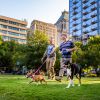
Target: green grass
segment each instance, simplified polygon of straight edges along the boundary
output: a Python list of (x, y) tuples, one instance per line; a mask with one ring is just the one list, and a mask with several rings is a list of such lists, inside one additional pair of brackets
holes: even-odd
[(69, 82), (64, 79), (63, 78), (63, 82), (61, 83), (55, 81), (47, 80), (48, 81), (47, 85), (43, 84), (41, 85), (40, 83), (37, 87), (36, 83), (28, 84), (30, 80), (31, 79), (27, 79), (23, 76), (18, 76), (14, 75), (16, 76), (10, 75), (0, 75), (0, 100), (100, 100), (100, 79), (98, 78), (82, 78), (82, 84), (79, 88), (77, 85), (78, 82), (76, 78), (75, 81), (75, 87), (72, 87), (68, 89), (65, 89), (66, 85), (67, 86), (68, 83)]

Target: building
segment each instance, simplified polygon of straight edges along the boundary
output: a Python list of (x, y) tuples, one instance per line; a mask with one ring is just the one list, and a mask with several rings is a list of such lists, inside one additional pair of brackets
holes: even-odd
[(37, 20), (33, 20), (31, 24), (30, 29), (32, 31), (38, 30), (42, 32), (46, 33), (50, 40), (51, 38), (54, 39), (56, 45), (57, 43), (57, 29), (55, 25), (53, 24), (40, 21)]
[(100, 35), (100, 0), (69, 0), (69, 33), (73, 36), (73, 40), (83, 40), (84, 44), (87, 41), (88, 37), (98, 35)]
[(26, 33), (27, 29), (27, 23), (28, 22), (19, 20), (12, 18), (7, 17), (5, 16), (0, 16), (0, 37), (1, 35), (4, 41), (8, 41), (13, 40), (21, 44), (25, 44), (27, 40), (26, 41), (27, 37), (27, 31)]
[(57, 27), (57, 40), (58, 46), (61, 42), (61, 38), (60, 40), (61, 34), (68, 34), (68, 27), (69, 29), (68, 25), (69, 21), (68, 22), (69, 15), (67, 11), (63, 11), (60, 17), (55, 24)]

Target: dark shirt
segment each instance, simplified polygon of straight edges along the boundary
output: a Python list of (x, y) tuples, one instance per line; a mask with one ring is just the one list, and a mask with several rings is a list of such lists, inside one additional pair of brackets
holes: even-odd
[(70, 49), (75, 47), (72, 41), (67, 41), (62, 43), (61, 42), (60, 49), (61, 53), (62, 51), (62, 58), (71, 58), (71, 52), (69, 52), (65, 49)]

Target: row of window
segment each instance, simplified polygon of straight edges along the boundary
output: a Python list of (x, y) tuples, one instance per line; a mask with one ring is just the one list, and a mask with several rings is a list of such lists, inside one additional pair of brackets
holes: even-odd
[[(81, 36), (81, 35), (86, 33), (83, 32), (82, 33), (80, 29), (79, 31), (71, 33), (73, 36)], [(97, 29), (96, 31), (91, 31), (85, 34), (87, 34), (91, 36), (92, 35), (97, 35), (98, 33)]]
[(81, 26), (82, 28), (83, 29), (85, 30), (90, 29), (88, 30), (96, 29), (97, 30), (99, 28), (96, 28), (98, 24), (91, 25), (87, 24), (83, 24), (82, 26), (81, 25), (80, 23), (79, 25), (71, 27), (70, 26), (71, 31), (73, 28), (73, 30), (77, 29), (77, 30), (81, 29)]
[[(91, 32), (98, 31), (98, 28), (97, 27), (93, 28), (89, 27), (90, 28), (86, 28), (82, 30), (80, 29), (78, 30), (79, 29), (70, 30), (70, 33), (77, 33), (78, 34), (82, 32), (80, 31), (83, 31), (84, 34), (90, 33)], [(80, 34), (80, 35), (81, 35), (82, 34)]]
[(2, 22), (11, 24), (23, 27), (26, 27), (26, 25), (15, 22), (3, 19), (0, 19), (0, 22)]
[[(90, 17), (91, 19), (92, 15), (95, 15), (97, 14), (97, 10), (96, 7), (91, 8), (91, 6), (89, 9), (83, 10), (83, 13), (79, 12), (70, 12), (70, 19), (73, 19), (73, 17), (76, 17), (78, 18), (82, 16), (82, 13), (84, 15), (83, 18), (86, 17)], [(89, 10), (92, 9), (92, 11)], [(80, 7), (79, 6), (79, 8), (80, 8)], [(93, 10), (94, 9), (96, 10)], [(88, 16), (88, 14), (89, 14), (89, 15)], [(75, 16), (73, 16), (73, 15), (74, 15)], [(95, 17), (96, 16), (94, 16), (94, 17)], [(71, 21), (70, 20), (70, 22), (71, 22)]]
[[(70, 27), (76, 26), (79, 25), (82, 22), (82, 23), (84, 25), (84, 24), (89, 24), (90, 25), (96, 24), (98, 22), (98, 18), (97, 17), (94, 17), (94, 18), (85, 18), (81, 20), (81, 18), (77, 19), (76, 21), (72, 21), (72, 22), (70, 22)], [(69, 19), (72, 20), (72, 19)], [(82, 21), (83, 20), (83, 21)]]
[(26, 30), (14, 27), (5, 25), (3, 25), (1, 23), (0, 28), (4, 28), (14, 30), (22, 32), (26, 32)]
[(91, 7), (88, 6), (84, 6), (87, 7), (89, 8), (84, 9), (84, 7), (83, 8), (83, 12), (86, 11), (90, 12), (96, 10), (97, 10), (97, 4), (95, 5), (89, 6)]
[(70, 19), (78, 18), (76, 19), (78, 19), (82, 17), (82, 15), (80, 11), (77, 15), (71, 15), (70, 13)]
[(77, 5), (79, 6), (70, 7), (70, 11), (69, 9), (70, 12), (76, 11), (80, 12), (78, 11), (81, 11), (81, 5)]
[(85, 4), (86, 4), (90, 5), (88, 4), (93, 5), (98, 2), (97, 1), (97, 0), (74, 0), (76, 1), (70, 1), (70, 7), (74, 5), (82, 4), (81, 3), (81, 1), (82, 1), (83, 6)]
[(87, 25), (89, 26), (82, 29), (91, 30), (93, 28), (99, 27), (98, 26), (98, 24), (93, 24), (95, 25)]
[(26, 40), (24, 39), (12, 38), (14, 37), (3, 36), (3, 39), (7, 41), (13, 40), (17, 42), (21, 42), (26, 43)]
[[(81, 25), (81, 23), (77, 25), (76, 26), (73, 24), (71, 24), (70, 23), (71, 26), (70, 25), (70, 29), (74, 29), (73, 30), (77, 28), (77, 29), (81, 29), (81, 27), (83, 28), (88, 28), (89, 27), (93, 28), (98, 26), (98, 24), (97, 23), (89, 25), (91, 24), (89, 23), (83, 23), (82, 26)], [(75, 26), (71, 27), (72, 25), (73, 25)], [(75, 24), (76, 24), (76, 23), (75, 22)], [(99, 23), (99, 25), (100, 25), (100, 24)]]
[(90, 10), (88, 10), (86, 11), (87, 10), (83, 11), (83, 15), (86, 16), (87, 14), (94, 15), (92, 14), (97, 14), (97, 10), (88, 11)]
[(70, 1), (70, 5), (69, 6), (71, 7), (75, 5), (76, 6), (81, 5), (81, 1), (80, 0), (76, 0), (74, 1)]
[(97, 4), (97, 0), (84, 0), (88, 2), (83, 3), (83, 6), (86, 5), (90, 6), (93, 5)]
[[(90, 19), (92, 18), (88, 18), (87, 17), (87, 21), (83, 21), (83, 24), (93, 24), (97, 23), (98, 20), (97, 17), (93, 17), (95, 18)], [(82, 19), (85, 20), (86, 20), (86, 19)]]
[(83, 11), (81, 15), (81, 10), (80, 12), (76, 12), (75, 10), (75, 12), (71, 12), (70, 15), (70, 17), (77, 15), (77, 16), (80, 15), (80, 16), (83, 14), (85, 16), (89, 14), (92, 15), (97, 14), (97, 12), (96, 8), (92, 8), (92, 9), (96, 9), (91, 11), (87, 10), (88, 11), (84, 10)]
[(81, 30), (76, 31), (78, 32), (72, 32), (70, 33), (74, 36), (80, 36), (82, 32), (81, 31)]
[(80, 28), (81, 24), (81, 22), (76, 22), (78, 23), (73, 22), (75, 23), (70, 23), (70, 28), (78, 27), (78, 30)]
[[(91, 13), (84, 16), (81, 15), (82, 14), (81, 13), (75, 16), (71, 17), (70, 18), (70, 23), (74, 21), (76, 21), (82, 17), (80, 16), (82, 16), (83, 21), (87, 21), (87, 20), (91, 19), (95, 20), (93, 19), (97, 18), (97, 12), (95, 11), (93, 12), (91, 12)], [(99, 17), (100, 17), (100, 16), (99, 15)]]
[[(97, 20), (97, 12), (93, 11), (95, 12), (92, 12), (89, 14), (82, 17), (83, 22), (85, 22), (89, 20), (91, 20), (92, 23), (93, 21)], [(81, 15), (79, 14), (80, 15), (76, 17), (76, 16), (71, 17), (69, 21), (71, 22), (69, 23), (76, 23), (74, 22), (79, 23), (81, 22)], [(100, 20), (100, 15), (99, 18)]]
[[(88, 10), (89, 11), (93, 10), (94, 7), (97, 8), (97, 3), (93, 5), (87, 5), (89, 4), (82, 5), (82, 7), (81, 9), (81, 5), (70, 7), (70, 12), (77, 11), (75, 12), (79, 12), (83, 9), (84, 10)], [(96, 10), (95, 8), (94, 10)]]
[(26, 37), (26, 34), (21, 34), (13, 32), (2, 30), (0, 30), (1, 33), (5, 34), (9, 34), (15, 36)]

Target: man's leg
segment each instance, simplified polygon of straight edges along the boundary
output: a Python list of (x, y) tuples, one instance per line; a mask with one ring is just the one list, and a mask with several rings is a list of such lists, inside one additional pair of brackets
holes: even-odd
[(62, 79), (64, 72), (65, 67), (64, 66), (64, 58), (61, 58), (60, 63), (60, 68), (59, 75), (61, 79)]
[(66, 58), (66, 61), (70, 61), (68, 62), (72, 63), (72, 58)]
[(49, 69), (50, 64), (50, 60), (51, 59), (47, 58), (46, 63), (46, 67), (48, 79), (50, 79), (50, 67)]
[[(69, 88), (72, 84), (73, 87), (74, 85), (73, 79), (74, 73), (71, 72), (71, 69), (67, 68), (67, 73), (70, 77), (69, 78), (69, 83), (67, 87), (65, 88)], [(72, 58), (66, 58), (66, 61), (70, 61), (68, 62), (72, 63)]]
[(55, 77), (55, 73), (54, 69), (55, 61), (56, 60), (55, 57), (52, 57), (50, 62), (51, 70), (51, 78), (54, 79)]

